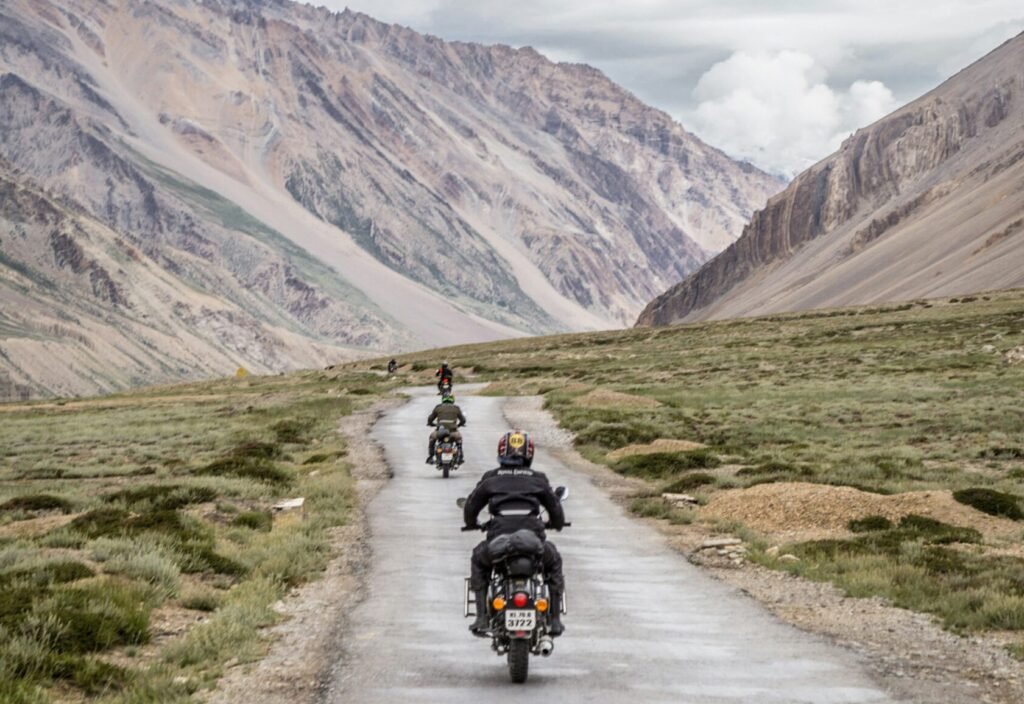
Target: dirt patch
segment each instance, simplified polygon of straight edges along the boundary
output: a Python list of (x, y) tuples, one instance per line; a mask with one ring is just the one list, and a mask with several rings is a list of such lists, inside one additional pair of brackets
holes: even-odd
[(575, 399), (575, 403), (580, 406), (592, 408), (597, 407), (636, 408), (657, 408), (663, 404), (653, 398), (628, 394), (606, 389), (598, 388)]
[[(1006, 650), (1007, 640), (994, 635), (962, 637), (943, 630), (933, 617), (890, 606), (884, 599), (848, 598), (830, 584), (814, 582), (746, 562), (737, 565), (726, 559), (721, 567), (701, 563), (698, 557), (714, 551), (696, 552), (705, 540), (717, 535), (712, 527), (698, 522), (691, 525), (673, 525), (665, 521), (643, 519), (664, 535), (666, 542), (715, 577), (739, 589), (777, 617), (801, 629), (824, 636), (856, 654), (876, 681), (897, 701), (919, 704), (977, 704), (981, 702), (1016, 704), (1024, 700), (1024, 664), (1012, 658)], [(564, 464), (590, 477), (621, 504), (628, 505), (634, 495), (651, 489), (647, 482), (618, 475), (606, 467), (589, 462), (573, 449), (572, 434), (560, 428), (543, 406), (540, 397), (525, 397), (506, 400), (505, 415), (516, 426), (543, 429), (535, 437)], [(907, 514), (931, 508), (930, 517), (956, 523), (942, 508), (949, 508), (955, 516), (966, 510), (974, 527), (991, 520), (1000, 526), (1008, 524), (1019, 531), (1020, 525), (986, 516), (959, 504), (949, 507), (945, 500), (953, 501), (947, 492), (916, 492), (944, 496), (908, 506)], [(867, 494), (874, 499), (895, 499), (899, 498)]]
[(609, 460), (614, 461), (631, 456), (661, 453), (684, 452), (703, 448), (707, 446), (698, 442), (674, 439), (660, 438), (650, 443), (631, 445), (614, 450), (607, 455)]
[(715, 495), (700, 511), (701, 518), (740, 521), (749, 527), (774, 539), (794, 541), (850, 536), (847, 525), (851, 520), (873, 515), (881, 515), (895, 522), (909, 514), (923, 515), (956, 526), (976, 528), (988, 538), (999, 538), (1020, 533), (1020, 525), (1012, 521), (987, 515), (955, 501), (949, 491), (943, 490), (909, 492), (893, 495), (878, 495), (849, 487), (793, 482), (780, 482), (721, 492)]
[(382, 401), (367, 409), (343, 418), (338, 430), (347, 440), (348, 453), (345, 459), (351, 463), (353, 476), (357, 481), (358, 505), (350, 522), (332, 533), (332, 543), (336, 555), (321, 579), (295, 590), (275, 606), (287, 618), (285, 622), (268, 630), (267, 638), (274, 641), (267, 656), (255, 664), (231, 668), (205, 700), (213, 704), (305, 704), (319, 699), (338, 639), (369, 560), (366, 544), (366, 528), (363, 508), (389, 478), (389, 470), (380, 447), (369, 439), (372, 426), (384, 412), (403, 403), (404, 399), (395, 398)]
[(25, 538), (39, 536), (66, 525), (83, 513), (75, 513), (73, 514), (54, 514), (13, 522), (0, 526), (0, 537)]

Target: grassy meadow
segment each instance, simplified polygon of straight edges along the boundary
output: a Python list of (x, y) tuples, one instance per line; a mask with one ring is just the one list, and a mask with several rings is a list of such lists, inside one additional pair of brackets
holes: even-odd
[[(650, 491), (636, 497), (631, 507), (638, 514), (686, 524), (698, 519), (701, 512), (675, 507), (660, 496), (663, 491), (689, 493), (704, 504), (721, 491), (770, 483), (797, 482), (855, 487), (873, 494), (895, 495), (917, 490), (952, 490), (957, 501), (990, 515), (1021, 521), (1024, 506), (1024, 364), (1012, 364), (1006, 352), (1024, 346), (1024, 290), (967, 297), (647, 329), (529, 339), (455, 348), (401, 358), (413, 371), (430, 369), (442, 354), (460, 369), (492, 381), (491, 394), (540, 394), (561, 425), (575, 433), (577, 448), (586, 456), (624, 474), (648, 479)], [(895, 524), (880, 516), (849, 527), (849, 533), (838, 538), (769, 547), (772, 540), (741, 525), (716, 525), (748, 537), (752, 559), (814, 579), (831, 581), (855, 596), (883, 595), (899, 606), (934, 613), (952, 630), (1008, 632), (1018, 655), (1023, 652), (1024, 614), (1024, 520), (1011, 538), (994, 541), (928, 517), (912, 515)], [(614, 451), (663, 439), (699, 443), (691, 450), (629, 455)], [(778, 554), (800, 558), (779, 561)]]
[[(388, 384), (378, 373), (309, 372), (277, 377), (250, 377), (151, 389), (103, 398), (0, 406), (0, 700), (8, 704), (56, 701), (179, 702), (216, 680), (226, 662), (256, 659), (266, 646), (258, 631), (278, 619), (271, 606), (290, 588), (314, 577), (330, 559), (330, 530), (347, 522), (355, 498), (344, 443), (336, 431), (339, 419), (371, 401)], [(304, 520), (274, 523), (270, 506), (288, 497), (306, 497)]]
[[(854, 596), (882, 595), (902, 606), (935, 614), (954, 631), (1004, 631), (1014, 652), (1023, 655), (1024, 610), (1024, 364), (1010, 364), (1006, 352), (1024, 345), (1024, 290), (964, 298), (649, 329), (525, 339), (406, 355), (401, 373), (388, 381), (378, 360), (283, 376), (230, 379), (150, 389), (94, 399), (0, 405), (0, 701), (10, 704), (96, 701), (117, 704), (185, 701), (214, 682), (228, 663), (256, 659), (267, 646), (259, 631), (278, 618), (271, 607), (289, 588), (315, 577), (329, 559), (331, 530), (349, 520), (355, 498), (343, 441), (335, 430), (340, 418), (401, 384), (432, 383), (437, 361), (446, 356), (456, 368), (456, 392), (465, 372), (491, 383), (486, 394), (539, 394), (584, 455), (649, 485), (631, 504), (636, 513), (677, 523), (703, 522), (699, 509), (676, 508), (660, 496), (664, 491), (693, 494), (702, 504), (729, 490), (785, 482), (850, 486), (888, 497), (925, 489), (952, 489), (961, 503), (1021, 525), (1010, 539), (992, 540), (980, 531), (922, 516), (862, 516), (840, 537), (781, 545), (737, 522), (708, 525), (744, 536), (754, 561), (838, 585)], [(269, 509), (277, 500), (305, 496), (305, 520), (275, 525)], [(634, 454), (623, 450), (657, 440), (676, 441), (677, 450)]]

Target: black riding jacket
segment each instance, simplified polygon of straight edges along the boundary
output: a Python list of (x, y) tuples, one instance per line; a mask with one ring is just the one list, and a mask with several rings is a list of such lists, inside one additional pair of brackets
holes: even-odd
[(435, 376), (442, 380), (448, 379), (449, 381), (453, 379), (453, 373), (450, 367), (444, 365), (435, 372)]
[(498, 535), (509, 533), (525, 528), (538, 534), (542, 539), (546, 539), (544, 522), (540, 519), (540, 507), (546, 509), (551, 527), (558, 531), (565, 526), (565, 517), (561, 504), (544, 473), (526, 467), (504, 466), (486, 472), (467, 499), (464, 508), (465, 526), (475, 526), (480, 512), (487, 506), (492, 516), (487, 533), (488, 541)]

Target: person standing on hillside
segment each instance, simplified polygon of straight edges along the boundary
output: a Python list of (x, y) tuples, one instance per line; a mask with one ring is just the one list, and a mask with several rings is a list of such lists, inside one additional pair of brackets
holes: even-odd
[(453, 372), (447, 360), (442, 362), (441, 367), (435, 372), (435, 376), (438, 377), (438, 392), (442, 394), (442, 389), (446, 382), (450, 385), (453, 379)]

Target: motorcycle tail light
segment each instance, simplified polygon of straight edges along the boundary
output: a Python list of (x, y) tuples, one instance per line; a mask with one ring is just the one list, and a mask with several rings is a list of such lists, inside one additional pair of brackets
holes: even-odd
[(495, 597), (492, 601), (492, 605), (495, 611), (499, 611), (504, 609), (506, 605), (505, 599), (499, 596), (500, 597)]
[(519, 592), (514, 595), (513, 600), (513, 604), (518, 608), (522, 608), (526, 606), (528, 601), (528, 597), (526, 593)]
[(542, 598), (535, 600), (535, 606), (538, 611), (542, 612), (546, 612), (549, 605), (547, 599)]

